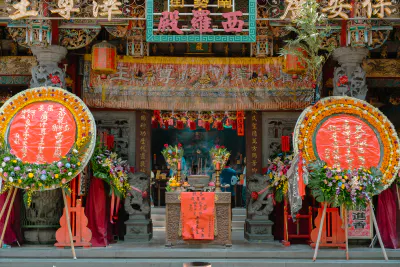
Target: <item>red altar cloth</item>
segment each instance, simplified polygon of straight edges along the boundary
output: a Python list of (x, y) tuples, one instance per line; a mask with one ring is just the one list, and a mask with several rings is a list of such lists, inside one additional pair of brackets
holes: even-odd
[(385, 247), (394, 249), (399, 248), (399, 243), (398, 236), (396, 228), (396, 214), (397, 210), (396, 203), (396, 187), (392, 185), (392, 187), (382, 192), (378, 197), (378, 204), (377, 221), (378, 225), (382, 238)]
[[(19, 189), (15, 198), (14, 202), (6, 230), (4, 238), (3, 243), (9, 245), (14, 244), (17, 240), (21, 244), (23, 239), (22, 236), (20, 220), (21, 200), (22, 199), (20, 190)], [(2, 233), (5, 222), (8, 209), (7, 208), (0, 222), (0, 233)], [(4, 204), (8, 194), (8, 192), (0, 195), (0, 207), (2, 208)]]
[(192, 239), (207, 240), (214, 240), (214, 233), (215, 207), (215, 192), (195, 192), (191, 193), (187, 192), (181, 192), (181, 207), (182, 229), (182, 233), (183, 239), (188, 240)]
[(91, 181), (85, 209), (85, 213), (88, 219), (88, 226), (92, 233), (92, 239), (91, 241), (92, 247), (104, 247), (108, 245), (113, 241), (112, 230), (112, 225), (110, 221), (110, 199), (107, 192), (105, 190), (104, 181), (101, 179), (92, 177)]

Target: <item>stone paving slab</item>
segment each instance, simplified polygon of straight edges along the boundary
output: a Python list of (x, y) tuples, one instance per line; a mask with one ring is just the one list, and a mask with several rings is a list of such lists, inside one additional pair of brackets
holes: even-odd
[[(178, 259), (152, 259), (144, 260), (122, 259), (111, 259), (107, 260), (93, 259), (80, 259), (76, 260), (58, 259), (0, 259), (0, 267), (83, 267), (128, 267), (126, 266), (135, 267), (182, 267), (183, 263), (194, 262), (204, 262), (206, 259), (191, 259), (191, 261)], [(310, 266), (317, 267), (373, 267), (400, 266), (400, 261), (376, 261), (354, 260), (347, 261), (343, 260), (338, 260), (334, 261), (330, 260), (317, 260), (315, 263), (310, 260), (253, 260), (231, 259), (229, 260), (206, 260), (214, 267), (283, 267), (306, 267)]]

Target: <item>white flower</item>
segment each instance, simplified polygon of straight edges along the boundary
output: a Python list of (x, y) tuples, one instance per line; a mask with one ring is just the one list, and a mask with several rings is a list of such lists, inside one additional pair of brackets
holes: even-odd
[(11, 177), (9, 177), (9, 181), (12, 182), (13, 182), (13, 178)]
[(73, 150), (72, 152), (76, 154), (77, 152), (78, 154), (78, 150), (74, 149)]
[(72, 172), (70, 172), (69, 171), (68, 176), (71, 176), (72, 174)]
[(1, 166), (4, 167), (6, 166), (6, 163), (4, 162), (2, 162)]
[(1, 167), (0, 169), (0, 173), (3, 173), (3, 169)]

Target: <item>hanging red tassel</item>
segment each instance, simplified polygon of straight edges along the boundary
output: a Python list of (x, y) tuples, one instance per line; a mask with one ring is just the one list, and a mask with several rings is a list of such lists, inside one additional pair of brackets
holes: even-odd
[(234, 130), (238, 129), (237, 128), (237, 124), (236, 120), (232, 120), (231, 123), (233, 131)]
[(290, 150), (290, 141), (289, 136), (282, 136), (281, 139), (281, 148), (282, 152), (289, 152)]
[(160, 110), (154, 110), (153, 114), (155, 119), (158, 121), (161, 117), (161, 113)]
[(176, 122), (176, 127), (179, 131), (180, 130), (184, 129), (184, 126), (183, 121), (179, 120)]
[(196, 122), (192, 121), (189, 121), (189, 124), (190, 130), (196, 130)]
[(217, 130), (219, 130), (219, 131), (223, 130), (223, 125), (222, 121), (217, 121)]
[(152, 128), (154, 129), (158, 128), (158, 121), (154, 119), (152, 121)]
[(204, 129), (205, 127), (206, 131), (209, 131), (211, 126), (210, 123), (211, 122), (204, 122)]
[(305, 195), (306, 195), (305, 188), (306, 187), (303, 178), (303, 162), (302, 151), (300, 151), (299, 155), (298, 172), (299, 179), (298, 182), (298, 190), (299, 196), (301, 196), (303, 200)]
[(164, 127), (166, 130), (170, 127), (169, 126), (168, 120), (164, 120)]
[(107, 145), (109, 150), (112, 150), (114, 147), (114, 135), (108, 135), (107, 138)]

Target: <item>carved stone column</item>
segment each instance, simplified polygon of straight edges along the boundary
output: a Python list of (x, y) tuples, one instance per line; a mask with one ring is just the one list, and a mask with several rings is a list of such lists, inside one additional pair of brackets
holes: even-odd
[[(24, 230), (24, 238), (26, 242), (31, 243), (50, 244), (55, 242), (55, 233), (59, 227), (59, 223), (63, 210), (63, 200), (61, 194), (61, 189), (37, 192), (33, 195), (32, 203), (29, 209), (24, 207), (22, 222), (22, 227)], [(36, 57), (39, 64), (32, 68), (32, 77), (30, 87), (51, 86), (65, 88), (65, 73), (62, 69), (58, 67), (58, 63), (66, 56), (67, 52), (66, 48), (59, 46), (52, 45), (47, 47), (31, 47), (32, 52)]]
[(65, 88), (65, 73), (62, 69), (58, 67), (58, 63), (65, 57), (67, 53), (67, 48), (60, 46), (52, 45), (45, 47), (32, 47), (31, 49), (33, 53), (36, 57), (39, 64), (32, 69), (32, 77), (30, 86), (31, 88), (43, 86), (51, 86)]
[[(341, 47), (336, 49), (333, 53), (334, 59), (338, 61), (340, 65), (340, 67), (335, 68), (334, 72), (333, 91), (333, 96), (343, 96), (341, 95), (351, 96), (360, 99), (365, 100), (366, 95), (368, 90), (366, 82), (366, 74), (362, 66), (362, 62), (366, 57), (368, 53), (368, 48)], [(348, 79), (348, 84), (342, 83), (340, 78), (347, 75)]]

